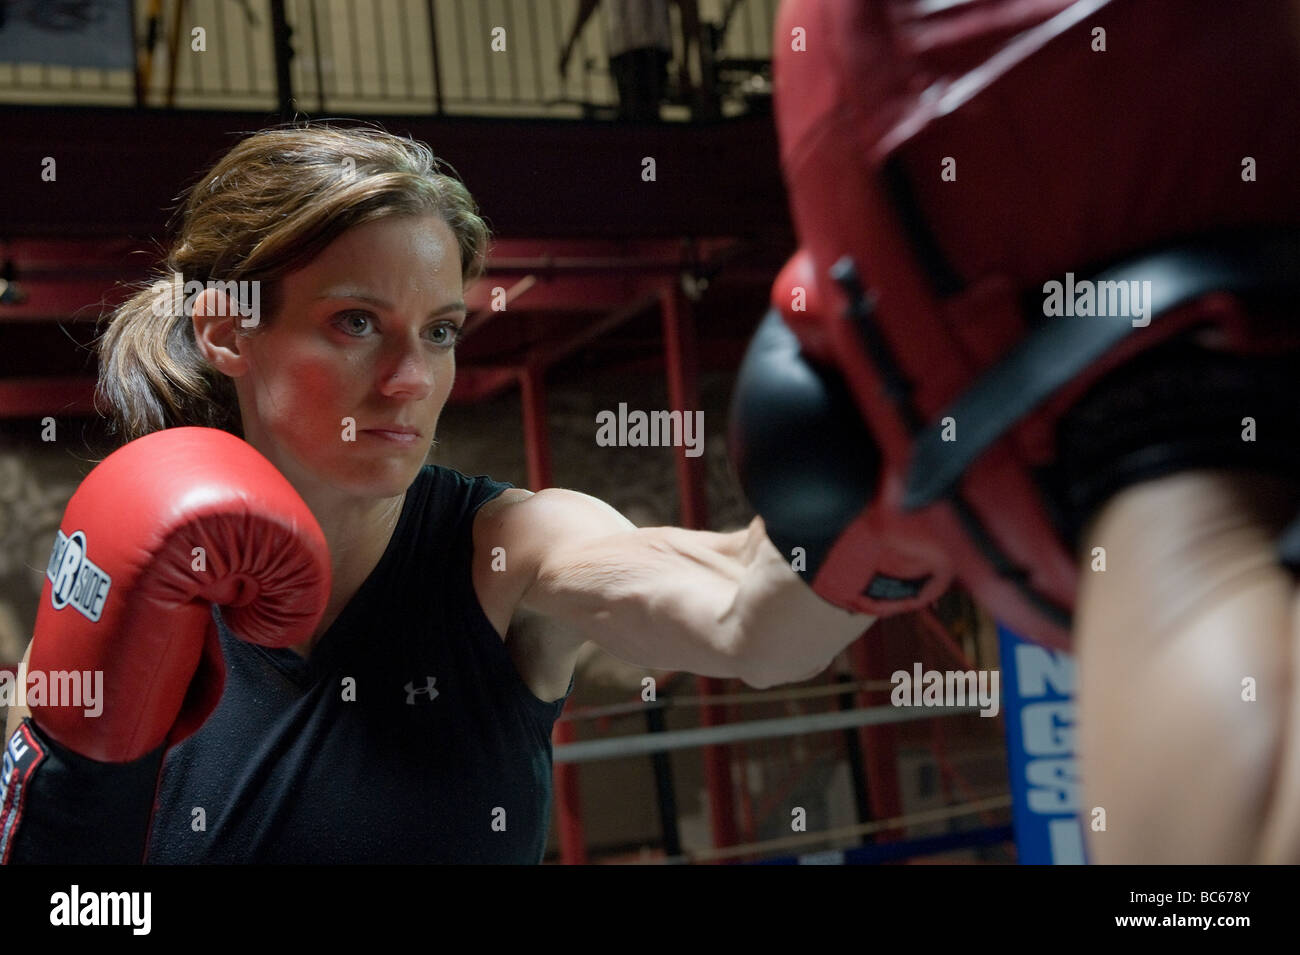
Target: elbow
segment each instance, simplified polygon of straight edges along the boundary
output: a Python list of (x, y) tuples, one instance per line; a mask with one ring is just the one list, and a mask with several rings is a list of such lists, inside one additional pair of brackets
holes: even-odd
[(783, 684), (783, 680), (772, 678), (765, 674), (753, 673), (741, 673), (737, 676), (745, 685), (753, 689), (760, 690), (765, 690)]
[(768, 654), (757, 652), (751, 647), (747, 648), (743, 641), (732, 642), (727, 668), (732, 677), (740, 680), (750, 688), (761, 690), (770, 688), (786, 682), (784, 668), (774, 664), (779, 661), (773, 661)]
[(752, 688), (761, 690), (783, 685), (805, 682), (822, 673), (833, 662), (834, 654), (823, 660), (813, 657), (806, 648), (799, 648), (786, 639), (773, 646), (770, 641), (747, 639), (743, 636), (728, 642), (727, 654), (730, 674)]
[(821, 664), (809, 669), (806, 661), (801, 665), (762, 665), (762, 661), (754, 661), (760, 665), (741, 666), (737, 675), (740, 680), (753, 689), (764, 690), (783, 685), (806, 682), (824, 671), (830, 662)]

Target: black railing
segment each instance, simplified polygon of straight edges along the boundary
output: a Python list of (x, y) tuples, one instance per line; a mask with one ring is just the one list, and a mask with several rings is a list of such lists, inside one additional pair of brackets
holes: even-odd
[[(8, 53), (16, 62), (0, 62), (0, 103), (90, 104), (192, 109), (292, 109), (307, 114), (395, 112), (598, 118), (615, 116), (618, 98), (607, 55), (608, 12), (603, 3), (578, 36), (566, 78), (559, 75), (558, 58), (577, 16), (577, 0), (186, 0), (84, 0), (85, 22), (60, 25), (65, 30), (112, 34), (104, 25), (130, 18), (136, 49), (122, 53), (123, 68), (42, 63), (40, 52)], [(668, 120), (732, 115), (765, 106), (770, 92), (770, 47), (777, 0), (698, 0), (701, 38), (691, 51), (688, 87), (678, 82), (686, 47), (679, 10), (672, 4), (673, 60), (660, 116)], [(32, 30), (42, 21), (41, 0), (7, 0), (0, 36), (16, 24)]]

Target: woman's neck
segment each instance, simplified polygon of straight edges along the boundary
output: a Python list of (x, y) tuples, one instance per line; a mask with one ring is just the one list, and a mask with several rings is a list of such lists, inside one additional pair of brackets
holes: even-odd
[(329, 550), (332, 576), (330, 596), (323, 616), (309, 640), (292, 648), (306, 657), (329, 628), (377, 565), (388, 546), (400, 518), (405, 500), (405, 493), (394, 498), (378, 499), (350, 499), (345, 502), (320, 503), (309, 493), (302, 496), (323, 530)]

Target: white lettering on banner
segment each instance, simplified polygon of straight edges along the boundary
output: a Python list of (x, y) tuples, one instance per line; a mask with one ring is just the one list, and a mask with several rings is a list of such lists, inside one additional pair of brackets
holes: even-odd
[(1060, 694), (1073, 694), (1075, 686), (1075, 660), (1067, 653), (1050, 651), (1034, 644), (1020, 644), (1015, 647), (1016, 684), (1022, 699), (1018, 730), (1026, 754), (1025, 775), (1027, 808), (1035, 814), (1060, 817), (1046, 821), (1053, 864), (1081, 864), (1085, 861), (1082, 831), (1077, 818), (1081, 803), (1075, 744), (1076, 703), (1073, 699), (1051, 698)]
[(1027, 753), (1032, 756), (1074, 755), (1074, 701), (1061, 701), (1047, 701), (1026, 705), (1022, 711), (1021, 721), (1024, 729), (1024, 744)]
[(1060, 865), (1081, 865), (1085, 863), (1082, 829), (1074, 818), (1058, 818), (1049, 822), (1049, 837), (1053, 863)]

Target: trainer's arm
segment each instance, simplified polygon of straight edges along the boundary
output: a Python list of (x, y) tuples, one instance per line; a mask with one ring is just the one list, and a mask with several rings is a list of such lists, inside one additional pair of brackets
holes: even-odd
[[(1276, 561), (1276, 542), (1281, 528), (1295, 515), (1300, 495), (1278, 479), (1219, 472), (1189, 472), (1134, 486), (1110, 501), (1087, 531), (1075, 634), (1080, 669), (1079, 724), (1085, 823), (1092, 859), (1105, 863), (1294, 863), (1300, 861), (1300, 727), (1295, 683), (1300, 642), (1300, 608), (1294, 576)], [(1106, 571), (1090, 572), (1092, 547), (1105, 547)], [(1094, 807), (1105, 808), (1106, 831), (1091, 831)]]

